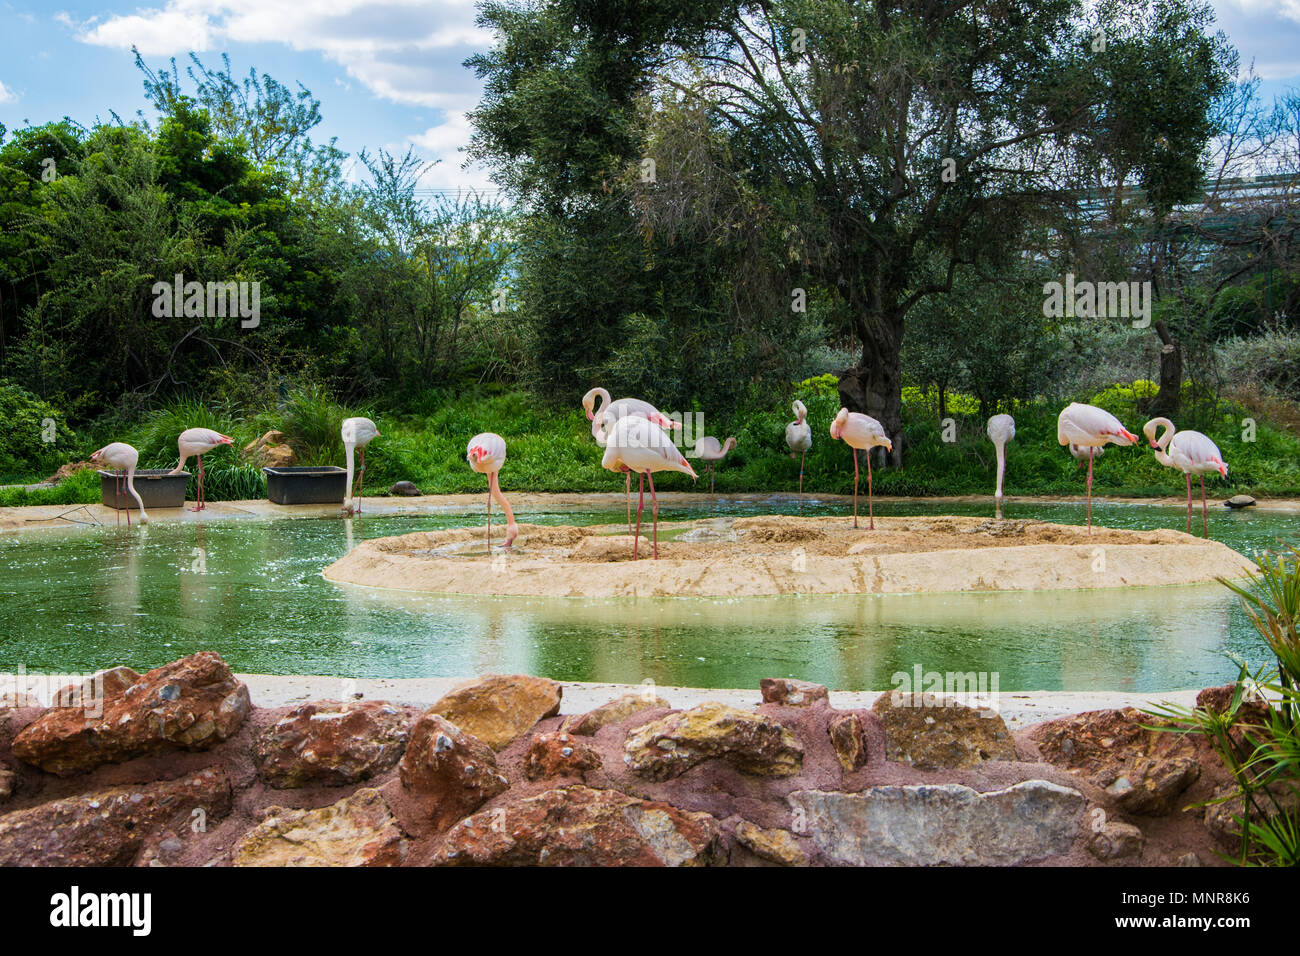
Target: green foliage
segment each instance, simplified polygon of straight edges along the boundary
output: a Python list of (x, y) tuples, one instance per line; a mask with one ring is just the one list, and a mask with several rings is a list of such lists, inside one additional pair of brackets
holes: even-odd
[(0, 421), (5, 424), (0, 436), (0, 475), (16, 478), (48, 475), (67, 459), (76, 441), (76, 435), (68, 426), (64, 415), (50, 403), (42, 401), (34, 395), (16, 384), (0, 380)]

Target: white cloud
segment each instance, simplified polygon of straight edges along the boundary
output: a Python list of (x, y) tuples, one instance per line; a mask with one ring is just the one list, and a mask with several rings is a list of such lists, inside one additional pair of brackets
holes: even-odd
[(0, 82), (0, 104), (16, 103), (20, 97), (5, 86), (3, 82)]

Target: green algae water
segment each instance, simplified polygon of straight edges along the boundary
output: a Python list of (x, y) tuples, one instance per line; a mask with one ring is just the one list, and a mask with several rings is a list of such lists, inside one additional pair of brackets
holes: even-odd
[[(156, 523), (149, 526), (58, 529), (0, 537), (0, 672), (82, 672), (124, 663), (142, 671), (202, 649), (217, 650), (237, 672), (403, 678), (522, 672), (563, 680), (754, 688), (762, 677), (795, 676), (845, 690), (886, 690), (897, 672), (980, 672), (997, 675), (1001, 692), (1036, 690), (1160, 691), (1220, 684), (1236, 676), (1240, 659), (1255, 667), (1269, 662), (1267, 653), (1226, 589), (1217, 585), (1087, 591), (657, 599), (579, 599), (426, 595), (332, 584), (320, 572), (363, 539), (472, 523), (473, 515), (409, 514), (338, 518)], [(1300, 518), (1293, 514), (1219, 509), (1211, 511), (1210, 536), (1244, 553), (1294, 540)], [(1183, 528), (1184, 509), (1107, 502), (1094, 504), (1094, 521), (1112, 528)], [(796, 512), (794, 499), (738, 503), (720, 496), (715, 505), (661, 509), (661, 520)], [(891, 501), (876, 507), (883, 514), (991, 514), (991, 505)], [(1008, 505), (1005, 517), (1083, 524), (1083, 505)], [(622, 509), (589, 513), (520, 513), (517, 520), (542, 524), (616, 523), (624, 519)], [(844, 505), (808, 502), (803, 514), (844, 514)]]

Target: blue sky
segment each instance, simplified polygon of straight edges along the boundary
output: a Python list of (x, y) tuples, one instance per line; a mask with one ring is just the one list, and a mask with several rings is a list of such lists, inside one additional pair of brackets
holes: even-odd
[[(424, 178), (425, 187), (447, 188), (491, 185), (482, 170), (462, 168), (469, 129), (464, 114), (478, 101), (479, 83), (461, 64), (468, 55), (489, 45), (492, 39), (475, 26), (474, 0), (151, 0), (114, 3), (0, 0), (0, 122), (9, 128), (68, 116), (86, 125), (113, 111), (128, 119), (145, 106), (140, 79), (129, 50), (135, 43), (152, 65), (164, 66), (172, 55), (183, 63), (192, 49), (212, 66), (227, 52), (237, 74), (253, 66), (285, 83), (303, 82), (321, 102), (324, 119), (318, 140), (337, 135), (340, 147), (354, 156), (363, 147), (403, 151), (411, 144), (424, 158), (441, 160)], [(1267, 97), (1300, 83), (1300, 0), (1214, 0), (1220, 26), (1241, 52), (1243, 67), (1253, 62)]]

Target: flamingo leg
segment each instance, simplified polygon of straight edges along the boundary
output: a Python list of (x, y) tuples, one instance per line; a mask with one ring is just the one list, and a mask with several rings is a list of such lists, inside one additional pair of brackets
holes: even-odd
[(627, 522), (629, 534), (632, 534), (632, 525), (630, 505), (630, 470), (625, 470), (625, 494), (627, 513)]
[[(119, 491), (119, 497), (124, 497), (125, 485), (124, 472), (118, 477), (122, 490)], [(130, 506), (128, 502), (126, 509), (126, 515), (128, 527), (130, 529)]]
[(644, 497), (644, 473), (639, 473), (639, 498), (637, 514), (636, 529), (634, 537), (634, 552), (633, 557), (635, 562), (638, 556), (639, 534), (643, 509)]
[(204, 471), (202, 455), (197, 455), (198, 469), (196, 493), (196, 506), (191, 510), (195, 512), (203, 510), (204, 506)]
[(653, 549), (654, 561), (658, 559), (657, 546), (657, 497), (653, 483), (653, 477), (651, 472), (647, 472), (646, 476), (648, 480), (652, 496), (653, 537)]
[(1094, 450), (1092, 446), (1089, 446), (1088, 473), (1086, 486), (1087, 496), (1087, 527), (1091, 530), (1091, 491), (1093, 476), (1093, 458)]
[(1190, 472), (1185, 473), (1187, 494), (1187, 508), (1186, 523), (1185, 527), (1186, 533), (1190, 534), (1190, 525), (1192, 510), (1192, 494), (1190, 480)]
[(857, 500), (859, 477), (859, 471), (857, 449), (853, 448), (853, 456), (855, 471), (854, 496), (854, 522), (853, 526), (856, 530), (859, 526), (858, 524), (857, 507)]
[(489, 488), (487, 496), (487, 551), (490, 557), (491, 539), (491, 475), (489, 478)]
[(871, 450), (868, 450), (867, 458), (868, 474), (869, 498), (869, 530), (874, 530), (873, 500), (872, 485), (872, 475)]
[(711, 497), (714, 493), (714, 485), (713, 464), (711, 461), (709, 464), (710, 485), (710, 489)]
[(802, 498), (803, 500), (802, 485), (804, 474), (804, 458), (807, 452), (801, 452), (800, 459), (799, 488), (799, 509), (801, 512)]
[(121, 499), (122, 495), (120, 474), (114, 475), (115, 498), (114, 502), (115, 516), (115, 524), (120, 525), (121, 515)]
[(359, 450), (360, 464), (360, 469), (357, 477), (356, 492), (354, 498), (356, 506), (356, 513), (359, 515), (361, 511), (360, 493), (364, 483), (365, 459), (364, 446)]
[(1201, 493), (1203, 509), (1203, 536), (1208, 538), (1208, 522), (1206, 496), (1204, 482), (1204, 475), (1200, 476)]

